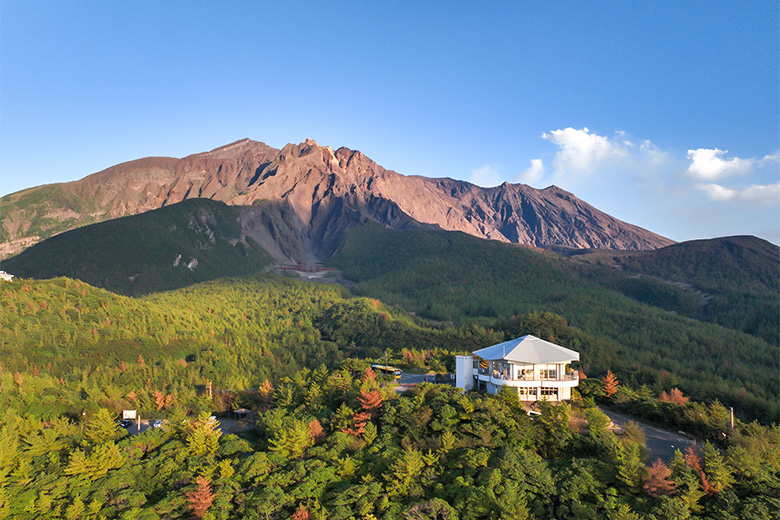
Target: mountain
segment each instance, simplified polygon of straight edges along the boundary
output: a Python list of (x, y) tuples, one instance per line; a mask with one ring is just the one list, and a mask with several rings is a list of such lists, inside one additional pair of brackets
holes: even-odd
[(583, 264), (611, 267), (610, 273), (600, 275), (601, 283), (641, 299), (649, 294), (645, 285), (650, 278), (686, 290), (698, 300), (696, 305), (687, 305), (688, 312), (678, 308), (682, 314), (716, 323), (760, 337), (775, 345), (780, 344), (780, 328), (777, 323), (780, 312), (780, 247), (754, 236), (735, 236), (685, 242), (652, 251), (619, 251), (569, 250), (564, 253), (572, 259)]
[(775, 293), (780, 291), (780, 247), (754, 236), (735, 236), (703, 240), (693, 240), (650, 251), (614, 251), (570, 250), (565, 252), (571, 259), (585, 263), (603, 265), (633, 273), (655, 276), (669, 281), (690, 284), (704, 290), (721, 291), (725, 288)]
[(122, 216), (141, 213), (194, 198), (207, 198), (233, 205), (249, 206), (262, 200), (287, 207), (293, 227), (306, 238), (299, 260), (328, 258), (341, 243), (345, 231), (369, 218), (396, 229), (420, 224), (464, 232), (477, 237), (544, 247), (558, 247), (649, 250), (670, 245), (673, 241), (611, 217), (555, 186), (540, 190), (521, 184), (505, 184), (492, 188), (482, 188), (464, 181), (405, 176), (380, 166), (360, 152), (341, 147), (336, 152), (309, 139), (298, 145), (289, 144), (280, 150), (246, 139), (219, 148), (180, 159), (153, 157), (120, 164), (77, 181), (28, 189), (0, 198), (0, 258), (7, 257), (39, 241), (66, 230)]
[[(121, 294), (135, 295), (177, 288), (207, 280), (256, 272), (279, 260), (279, 250), (268, 246), (275, 244), (260, 233), (253, 232), (255, 219), (265, 218), (270, 222), (259, 228), (265, 230), (273, 220), (273, 212), (253, 207), (234, 207), (207, 199), (193, 199), (164, 208), (74, 229), (51, 237), (2, 262), (3, 268), (22, 278), (53, 278), (65, 275)], [(291, 234), (285, 230), (285, 237)]]

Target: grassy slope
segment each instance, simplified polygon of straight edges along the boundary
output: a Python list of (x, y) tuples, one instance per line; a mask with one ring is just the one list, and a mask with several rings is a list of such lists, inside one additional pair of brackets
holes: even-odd
[[(370, 225), (351, 232), (343, 249), (334, 257), (332, 264), (344, 270), (345, 276), (360, 282), (354, 290), (360, 295), (370, 295), (438, 320), (492, 320), (531, 311), (549, 311), (562, 315), (574, 326), (610, 345), (617, 354), (614, 359), (584, 359), (597, 373), (609, 367), (620, 367), (623, 375), (639, 383), (681, 387), (684, 391), (706, 399), (716, 398), (761, 413), (778, 414), (777, 387), (778, 360), (777, 346), (755, 337), (716, 325), (704, 323), (638, 301), (589, 280), (599, 276), (593, 271), (606, 268), (577, 265), (555, 254), (494, 242), (487, 242), (459, 233), (413, 231), (397, 232)], [(646, 288), (658, 288), (664, 285), (647, 279)]]
[[(137, 295), (176, 288), (207, 280), (256, 272), (271, 262), (270, 256), (259, 246), (249, 241), (247, 245), (236, 241), (241, 238), (241, 228), (238, 222), (238, 210), (222, 203), (204, 199), (193, 199), (162, 209), (79, 228), (60, 234), (0, 263), (3, 269), (21, 277), (51, 278), (61, 276), (76, 278), (121, 294)], [(190, 270), (186, 265), (194, 258), (198, 261), (197, 266)], [(179, 265), (173, 265), (180, 254)]]

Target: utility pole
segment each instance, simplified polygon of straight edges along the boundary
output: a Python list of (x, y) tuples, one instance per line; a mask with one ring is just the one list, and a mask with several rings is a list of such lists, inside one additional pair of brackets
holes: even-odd
[(212, 380), (207, 380), (206, 389), (208, 393), (209, 398), (211, 399), (212, 397)]
[(734, 428), (734, 412), (733, 407), (730, 407), (730, 427), (731, 433), (733, 436)]

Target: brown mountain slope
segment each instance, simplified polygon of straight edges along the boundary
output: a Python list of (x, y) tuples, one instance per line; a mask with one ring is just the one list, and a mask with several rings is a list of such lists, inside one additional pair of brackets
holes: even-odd
[(311, 253), (322, 258), (332, 253), (346, 228), (368, 217), (392, 227), (404, 227), (415, 221), (484, 238), (541, 246), (565, 246), (577, 248), (654, 249), (674, 243), (641, 228), (621, 222), (554, 186), (541, 190), (518, 184), (485, 189), (463, 181), (407, 176), (383, 168), (358, 151), (320, 147), (312, 140), (278, 149), (246, 139), (206, 152), (179, 159), (154, 157), (123, 163), (74, 182), (32, 188), (0, 198), (0, 258), (6, 257), (48, 236), (86, 224), (147, 211), (192, 198), (209, 198), (235, 205), (250, 205), (265, 200), (284, 203), (296, 215), (296, 225), (311, 238)]

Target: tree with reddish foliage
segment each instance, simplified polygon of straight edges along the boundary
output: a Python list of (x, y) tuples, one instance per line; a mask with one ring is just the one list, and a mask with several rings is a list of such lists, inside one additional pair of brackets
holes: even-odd
[(371, 413), (365, 412), (356, 412), (353, 416), (354, 428), (344, 428), (340, 431), (349, 435), (357, 436), (363, 433), (366, 425), (371, 418)]
[(197, 488), (193, 491), (185, 493), (189, 507), (195, 519), (199, 519), (203, 518), (206, 512), (212, 504), (214, 497), (209, 480), (203, 476), (199, 476), (196, 480)]
[(580, 367), (578, 370), (578, 378), (579, 380), (583, 380), (587, 379), (587, 377), (583, 369), (583, 368)]
[(697, 471), (701, 471), (701, 459), (695, 450), (693, 446), (689, 446), (686, 450), (684, 456), (685, 464), (689, 467)]
[(316, 444), (320, 443), (325, 437), (325, 433), (319, 420), (313, 419), (308, 425), (308, 434), (313, 443)]
[(707, 495), (711, 495), (716, 492), (710, 484), (709, 480), (703, 470), (701, 464), (701, 459), (693, 446), (689, 446), (686, 450), (684, 458), (686, 465), (698, 473), (702, 483), (702, 489)]
[(615, 375), (609, 369), (607, 374), (602, 380), (604, 387), (605, 396), (609, 397), (613, 396), (617, 391), (618, 385), (619, 387), (619, 382)]
[(661, 496), (673, 494), (676, 486), (674, 482), (668, 478), (671, 476), (671, 471), (659, 457), (648, 469), (648, 475), (643, 478), (643, 488), (648, 495), (655, 498)]
[(174, 403), (175, 397), (170, 393), (166, 395), (161, 391), (155, 391), (153, 395), (157, 409), (158, 410), (169, 407)]
[(363, 382), (366, 383), (375, 383), (376, 381), (376, 374), (373, 369), (370, 366), (366, 368), (363, 378)]
[(360, 394), (357, 399), (361, 404), (362, 408), (369, 413), (372, 419), (378, 416), (382, 406), (383, 398), (381, 391), (378, 388), (370, 391), (361, 387)]
[(681, 406), (687, 403), (690, 398), (683, 395), (682, 391), (675, 387), (668, 394), (666, 391), (662, 391), (659, 400), (663, 402), (670, 402), (675, 404)]
[(299, 504), (297, 509), (290, 519), (295, 520), (310, 520), (310, 514), (307, 509), (302, 505), (304, 504)]

